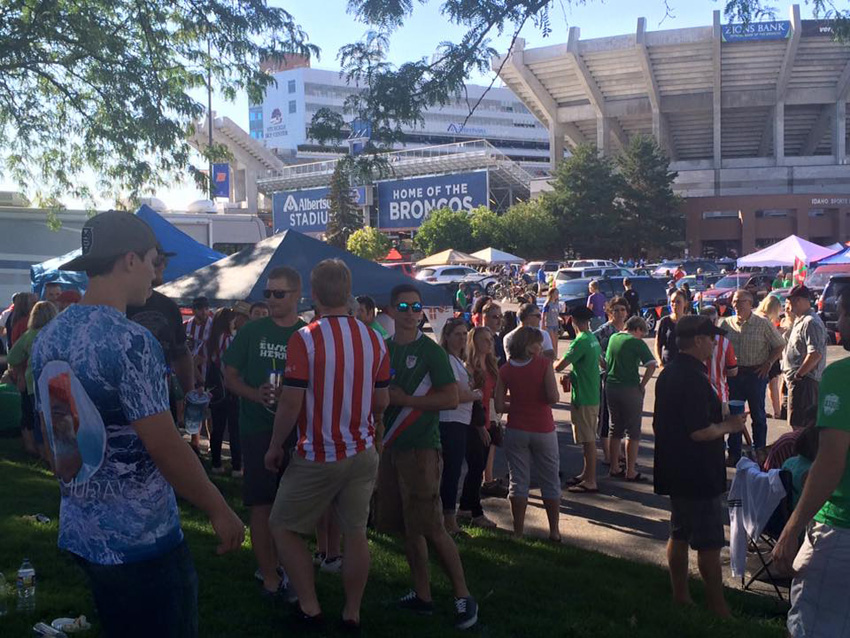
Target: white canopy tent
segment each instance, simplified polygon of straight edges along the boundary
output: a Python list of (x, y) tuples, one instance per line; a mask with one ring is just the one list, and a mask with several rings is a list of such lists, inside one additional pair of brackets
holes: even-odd
[(738, 259), (737, 267), (794, 267), (795, 259), (799, 259), (807, 265), (834, 254), (835, 250), (812, 243), (795, 235), (790, 235), (789, 237), (759, 251)]
[(512, 254), (490, 247), (489, 247), (470, 254), (472, 256), (481, 259), (491, 264), (521, 264), (525, 263), (525, 260)]

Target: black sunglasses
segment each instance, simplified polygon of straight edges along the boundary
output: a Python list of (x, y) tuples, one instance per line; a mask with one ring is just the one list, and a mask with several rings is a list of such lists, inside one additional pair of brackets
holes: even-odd
[(263, 291), (263, 295), (266, 299), (270, 299), (273, 295), (275, 299), (284, 299), (287, 294), (296, 292), (293, 290), (271, 290), (267, 289)]
[(402, 313), (406, 313), (411, 310), (416, 313), (421, 312), (423, 307), (421, 302), (415, 302), (411, 303), (405, 302), (397, 303), (395, 307), (398, 312)]

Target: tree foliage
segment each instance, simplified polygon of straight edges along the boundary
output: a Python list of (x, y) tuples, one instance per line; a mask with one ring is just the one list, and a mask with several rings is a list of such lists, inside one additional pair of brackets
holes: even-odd
[(684, 219), (681, 209), (681, 199), (673, 193), (672, 184), (679, 173), (669, 171), (669, 159), (653, 137), (638, 135), (631, 139), (627, 149), (615, 159), (622, 179), (618, 201), (621, 214), (618, 230), (623, 246), (620, 252), (611, 254), (638, 256), (645, 249), (654, 249), (665, 253), (664, 248), (682, 242), (684, 234)]
[(325, 238), (328, 244), (345, 249), (349, 239), (355, 232), (363, 227), (363, 217), (352, 196), (351, 183), (345, 162), (338, 162), (331, 177), (328, 198), (330, 204), (327, 227)]
[(505, 238), (504, 250), (527, 259), (561, 258), (563, 251), (557, 229), (557, 222), (550, 212), (539, 199), (531, 201), (517, 204), (511, 207), (499, 220), (502, 234)]
[[(7, 173), (26, 189), (37, 183), (36, 196), (69, 195), (91, 200), (92, 194), (77, 178), (86, 166), (96, 173), (101, 191), (121, 191), (133, 197), (142, 191), (183, 178), (191, 156), (186, 134), (207, 109), (188, 93), (206, 85), (208, 72), (226, 100), (246, 91), (251, 100), (259, 102), (273, 78), (260, 69), (261, 59), (281, 59), (285, 54), (318, 55), (318, 50), (286, 10), (269, 7), (265, 0), (231, 2), (224, 0), (145, 0), (55, 0), (51, 2), (4, 0), (0, 4), (0, 141)], [(200, 178), (199, 170), (189, 171)]]
[(423, 222), (415, 236), (413, 241), (415, 248), (428, 255), (451, 248), (466, 252), (474, 249), (470, 219), (468, 211), (455, 211), (449, 208), (442, 208), (431, 212), (430, 216)]
[(374, 260), (378, 260), (386, 256), (391, 247), (391, 243), (385, 234), (373, 227), (365, 227), (356, 231), (349, 237), (346, 245), (346, 249), (353, 254), (365, 259)]
[(491, 247), (501, 248), (507, 245), (507, 238), (499, 215), (483, 205), (471, 211), (469, 219), (471, 230), (472, 240), (475, 250)]

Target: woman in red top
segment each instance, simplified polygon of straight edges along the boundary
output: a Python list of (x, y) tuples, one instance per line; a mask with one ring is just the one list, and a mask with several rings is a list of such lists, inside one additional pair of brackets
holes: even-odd
[(16, 298), (10, 321), (11, 331), (9, 342), (11, 348), (22, 334), (27, 330), (30, 314), (37, 300), (36, 294), (28, 293), (19, 293)]
[(482, 527), (492, 528), (497, 525), (485, 515), (481, 503), (481, 485), (489, 453), (491, 422), (490, 412), (491, 402), (498, 376), (498, 366), (494, 353), (494, 340), (492, 332), (487, 327), (476, 327), (469, 334), (467, 340), (467, 367), (471, 377), (473, 390), (480, 390), (482, 394), (481, 404), (483, 415), (483, 423), (470, 423), (465, 456), (468, 468), (463, 487), (458, 515), (470, 517), (472, 524)]
[(211, 394), (210, 408), (212, 424), (210, 443), (212, 462), (212, 474), (224, 474), (221, 458), (224, 430), (228, 430), (231, 455), (231, 470), (234, 477), (242, 476), (241, 449), (238, 416), (239, 409), (238, 398), (225, 388), (222, 360), (223, 355), (232, 342), (236, 315), (230, 308), (222, 308), (215, 313), (205, 348), (207, 363), (205, 386)]
[(471, 322), (474, 327), (479, 327), (484, 325), (483, 308), (492, 301), (492, 297), (485, 295), (477, 297), (472, 306), (471, 313)]
[(508, 417), (504, 446), (510, 473), (509, 496), (514, 525), (514, 537), (522, 537), (529, 490), (532, 463), (535, 467), (548, 519), (550, 540), (560, 542), (559, 513), (561, 490), (559, 474), (559, 449), (551, 406), (559, 401), (559, 393), (551, 360), (540, 356), (542, 345), (542, 333), (535, 328), (525, 327), (516, 333), (510, 345), (510, 359), (500, 370), (495, 392), (495, 408), (500, 413), (507, 411)]

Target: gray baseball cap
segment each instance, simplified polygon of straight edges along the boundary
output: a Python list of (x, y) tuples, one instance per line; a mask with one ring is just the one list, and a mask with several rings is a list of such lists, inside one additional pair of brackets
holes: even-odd
[(125, 254), (132, 252), (143, 254), (158, 247), (158, 241), (149, 225), (134, 214), (122, 211), (107, 211), (91, 218), (85, 222), (81, 234), (82, 255), (60, 266), (60, 270), (75, 271), (84, 271)]

